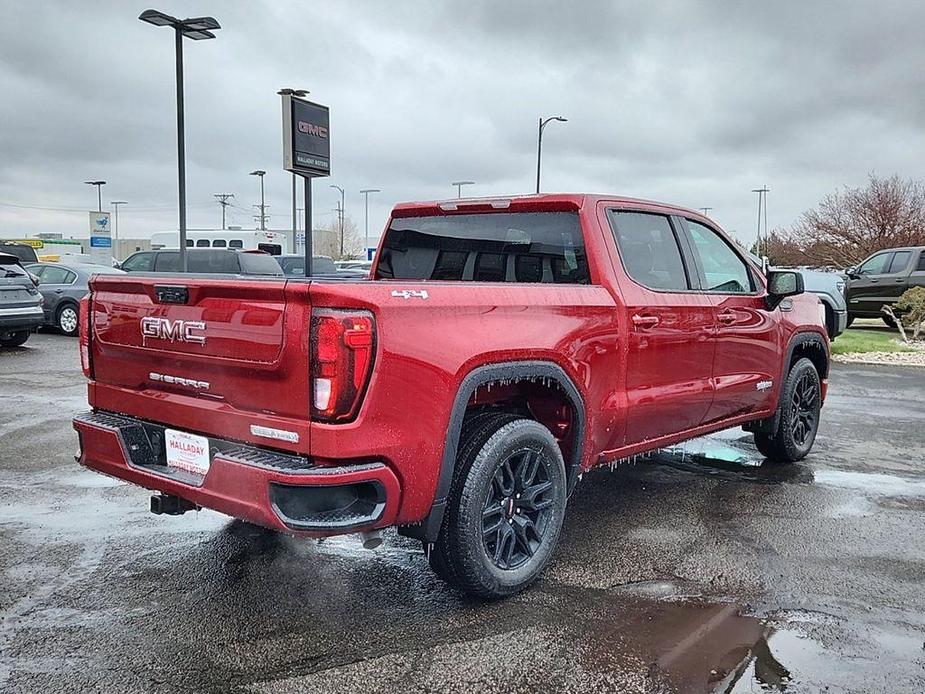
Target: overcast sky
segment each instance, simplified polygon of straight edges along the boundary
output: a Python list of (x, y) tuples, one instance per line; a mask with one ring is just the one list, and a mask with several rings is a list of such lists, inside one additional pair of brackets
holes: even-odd
[[(544, 133), (543, 190), (612, 192), (713, 209), (711, 216), (745, 242), (755, 237), (756, 196), (750, 190), (768, 184), (770, 227), (789, 225), (821, 196), (842, 186), (863, 184), (868, 172), (925, 178), (925, 4), (916, 2), (590, 2), (497, 1), (341, 2), (159, 2), (156, 8), (178, 16), (214, 15), (222, 26), (215, 41), (185, 42), (188, 207), (190, 228), (217, 228), (221, 218), (213, 193), (235, 194), (228, 223), (252, 226), (260, 185), (248, 172), (265, 168), (271, 227), (290, 227), (290, 178), (282, 169), (279, 87), (309, 88), (312, 98), (331, 106), (332, 178), (315, 180), (315, 226), (330, 222), (338, 194), (329, 183), (347, 188), (346, 212), (363, 229), (361, 188), (382, 188), (370, 201), (370, 233), (377, 237), (393, 202), (452, 197), (451, 180), (477, 180), (468, 195), (530, 193), (534, 184), (537, 116), (561, 114), (570, 120), (551, 124)], [(4, 2), (0, 37), (0, 237), (53, 231), (86, 236), (86, 209), (96, 209), (96, 192), (82, 181), (105, 178), (104, 201), (123, 200), (120, 235), (144, 236), (177, 227), (173, 34), (136, 20), (149, 5), (130, 2)]]

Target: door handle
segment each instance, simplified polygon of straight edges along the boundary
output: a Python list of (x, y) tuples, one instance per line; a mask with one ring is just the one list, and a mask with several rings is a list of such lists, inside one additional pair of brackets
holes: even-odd
[(62, 289), (57, 289), (53, 291), (57, 294), (62, 294), (64, 290)]
[(659, 317), (652, 315), (646, 315), (634, 314), (631, 319), (635, 327), (639, 329), (650, 329), (656, 327), (660, 321)]
[(717, 316), (718, 321), (726, 325), (729, 325), (736, 322), (737, 318), (734, 312), (728, 310), (721, 313)]

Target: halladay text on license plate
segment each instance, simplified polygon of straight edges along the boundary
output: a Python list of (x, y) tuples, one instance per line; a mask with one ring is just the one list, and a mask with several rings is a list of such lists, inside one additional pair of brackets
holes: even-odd
[(210, 464), (210, 456), (208, 438), (170, 429), (165, 429), (166, 459), (168, 466), (203, 474), (208, 471)]

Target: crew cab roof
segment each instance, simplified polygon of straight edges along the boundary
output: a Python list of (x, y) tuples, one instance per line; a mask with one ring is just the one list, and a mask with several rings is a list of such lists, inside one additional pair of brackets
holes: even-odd
[(443, 200), (397, 203), (393, 209), (393, 217), (406, 217), (450, 214), (470, 211), (475, 212), (492, 210), (518, 212), (577, 211), (584, 207), (594, 207), (598, 202), (605, 201), (616, 205), (641, 206), (661, 211), (667, 214), (676, 214), (706, 220), (702, 213), (674, 205), (655, 201), (624, 196), (595, 193), (549, 193), (521, 195), (461, 198), (452, 198)]

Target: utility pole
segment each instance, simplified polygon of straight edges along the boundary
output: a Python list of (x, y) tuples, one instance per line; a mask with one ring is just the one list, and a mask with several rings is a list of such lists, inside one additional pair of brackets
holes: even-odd
[(220, 204), (222, 209), (222, 229), (225, 230), (226, 228), (226, 207), (230, 204), (228, 200), (234, 198), (234, 194), (222, 193), (224, 194), (216, 194), (212, 195), (217, 199), (218, 204)]
[[(368, 198), (370, 193), (378, 193), (382, 191), (378, 189), (364, 189), (359, 192), (364, 195), (365, 215), (364, 240), (364, 249), (363, 251), (364, 255), (368, 257), (369, 239), (369, 227), (368, 204)], [(369, 258), (367, 257), (364, 259), (369, 260)]]
[(260, 180), (260, 185), (261, 201), (260, 205), (254, 205), (255, 207), (259, 207), (260, 211), (259, 219), (260, 225), (260, 229), (265, 232), (266, 228), (266, 207), (265, 200), (264, 177), (267, 171), (261, 170), (251, 171), (249, 175), (258, 176)]
[[(757, 228), (756, 253), (761, 258), (761, 232), (762, 210), (764, 207), (765, 231), (765, 236), (767, 235), (767, 223), (766, 194), (770, 191), (765, 184), (762, 188), (751, 190), (758, 195)], [(765, 237), (765, 252), (767, 251), (767, 240)]]

